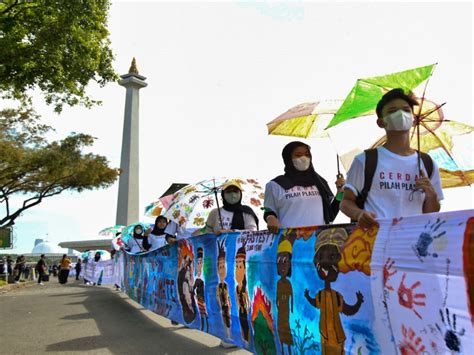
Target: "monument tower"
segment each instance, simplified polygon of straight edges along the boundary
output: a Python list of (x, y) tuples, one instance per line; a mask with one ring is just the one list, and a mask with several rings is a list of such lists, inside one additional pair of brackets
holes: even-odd
[(116, 220), (116, 225), (128, 225), (138, 221), (139, 215), (139, 90), (148, 85), (145, 81), (146, 77), (139, 75), (135, 58), (133, 58), (128, 74), (121, 75), (121, 80), (117, 83), (126, 88), (126, 94), (121, 157), (118, 198)]

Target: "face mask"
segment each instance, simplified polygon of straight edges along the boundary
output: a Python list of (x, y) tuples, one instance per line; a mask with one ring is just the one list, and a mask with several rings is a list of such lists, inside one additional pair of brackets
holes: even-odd
[(240, 200), (240, 193), (238, 192), (225, 192), (224, 194), (224, 198), (226, 202), (232, 205), (238, 203)]
[(141, 235), (143, 231), (141, 231), (143, 230), (139, 228), (135, 230), (135, 234)]
[(309, 168), (311, 163), (311, 159), (309, 157), (303, 156), (301, 157), (292, 159), (293, 164), (295, 168), (299, 171), (305, 171)]
[(385, 130), (402, 131), (407, 131), (412, 127), (413, 123), (413, 116), (411, 112), (407, 112), (403, 110), (399, 110), (389, 114), (382, 119), (386, 123)]

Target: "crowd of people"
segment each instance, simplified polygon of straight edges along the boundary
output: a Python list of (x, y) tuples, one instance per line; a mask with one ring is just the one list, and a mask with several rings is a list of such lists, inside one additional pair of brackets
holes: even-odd
[[(268, 230), (275, 234), (281, 228), (314, 226), (332, 223), (340, 210), (354, 222), (367, 229), (377, 223), (377, 218), (392, 218), (439, 211), (443, 193), (437, 163), (426, 154), (415, 150), (410, 146), (410, 130), (415, 123), (414, 109), (419, 104), (411, 93), (406, 93), (401, 89), (393, 89), (385, 94), (376, 106), (377, 125), (386, 131), (386, 143), (375, 149), (370, 149), (356, 156), (348, 172), (346, 181), (342, 175), (338, 175), (335, 182), (335, 195), (325, 179), (315, 171), (310, 145), (295, 140), (283, 148), (282, 155), (284, 166), (284, 174), (276, 177), (265, 185), (264, 218)], [(234, 230), (259, 230), (259, 221), (252, 208), (241, 203), (243, 191), (238, 181), (230, 181), (221, 187), (223, 206), (210, 211), (204, 232), (217, 235)], [(125, 250), (134, 253), (146, 252), (174, 242), (178, 233), (177, 224), (158, 215), (153, 228), (147, 229), (143, 224), (136, 225), (130, 238), (125, 242)]]
[(13, 283), (18, 284), (22, 280), (37, 280), (38, 285), (44, 285), (44, 281), (49, 281), (49, 276), (58, 277), (58, 282), (62, 284), (68, 283), (67, 282), (71, 268), (74, 268), (76, 280), (78, 280), (81, 273), (82, 267), (81, 259), (78, 259), (74, 266), (70, 258), (65, 253), (57, 266), (56, 262), (48, 265), (46, 255), (42, 253), (35, 265), (28, 263), (24, 255), (19, 255), (14, 263), (12, 256), (8, 255), (0, 260), (0, 274), (6, 274), (9, 278), (13, 278)]

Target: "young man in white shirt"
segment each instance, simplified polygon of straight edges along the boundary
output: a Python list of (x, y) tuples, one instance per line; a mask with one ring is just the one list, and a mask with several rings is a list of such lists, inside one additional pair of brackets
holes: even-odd
[[(435, 212), (440, 210), (440, 201), (443, 197), (437, 164), (428, 156), (419, 159), (418, 152), (410, 147), (410, 129), (414, 124), (413, 107), (419, 104), (414, 98), (404, 93), (402, 89), (393, 89), (384, 95), (377, 105), (376, 111), (378, 117), (377, 122), (378, 126), (386, 130), (387, 142), (376, 150), (375, 171), (373, 171), (373, 179), (364, 203), (362, 207), (357, 200), (364, 192), (366, 153), (359, 154), (354, 160), (348, 173), (344, 192), (344, 196), (340, 206), (341, 211), (365, 229), (377, 224), (376, 218), (390, 218)], [(432, 166), (430, 177), (424, 163), (426, 158)], [(420, 160), (420, 170), (417, 164)]]

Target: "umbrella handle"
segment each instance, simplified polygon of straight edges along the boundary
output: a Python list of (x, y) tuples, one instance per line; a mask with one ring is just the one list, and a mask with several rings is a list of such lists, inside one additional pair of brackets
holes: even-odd
[(223, 225), (222, 218), (219, 204), (217, 192), (217, 188), (214, 188), (214, 193), (216, 201), (218, 213), (220, 225), (222, 230), (223, 228), (224, 230)]
[(340, 172), (340, 167), (339, 158), (339, 154), (337, 154), (337, 178), (342, 177), (342, 174)]

